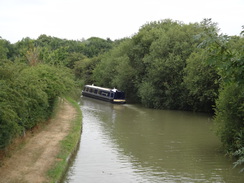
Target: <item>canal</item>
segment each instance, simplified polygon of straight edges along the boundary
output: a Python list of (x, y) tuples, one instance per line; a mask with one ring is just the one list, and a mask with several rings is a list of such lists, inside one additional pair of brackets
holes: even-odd
[(83, 114), (83, 130), (78, 151), (63, 181), (66, 183), (148, 183), (171, 183), (182, 182), (192, 183), (201, 182), (231, 183), (244, 183), (244, 173), (239, 173), (240, 169), (237, 168), (233, 169), (233, 161), (225, 157), (221, 149), (221, 145), (218, 139), (212, 131), (213, 125), (210, 116), (205, 114), (179, 111), (156, 110), (144, 108), (138, 105), (117, 105), (83, 97), (80, 102), (80, 106)]

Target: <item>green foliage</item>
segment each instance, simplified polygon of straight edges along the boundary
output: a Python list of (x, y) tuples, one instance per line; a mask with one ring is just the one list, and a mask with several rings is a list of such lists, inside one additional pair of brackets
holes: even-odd
[(203, 24), (205, 31), (201, 34), (203, 34), (203, 36), (207, 38), (200, 45), (200, 47), (207, 47), (208, 53), (209, 51), (210, 58), (208, 61), (208, 65), (212, 65), (215, 67), (224, 83), (230, 83), (234, 82), (239, 84), (243, 84), (244, 80), (244, 55), (243, 57), (244, 49), (244, 38), (242, 37), (238, 37), (236, 36), (232, 37), (225, 35), (217, 35), (213, 28), (209, 28), (209, 25), (212, 25), (211, 19), (205, 19), (202, 24)]
[[(237, 150), (236, 147), (237, 149), (236, 139), (240, 132), (240, 130), (243, 130), (244, 126), (244, 102), (243, 104), (244, 98), (244, 87), (241, 87), (234, 83), (228, 85), (223, 87), (221, 91), (216, 105), (217, 105), (215, 120), (217, 124), (218, 130), (218, 132), (224, 145), (229, 152), (233, 152)], [(238, 144), (238, 146), (240, 145), (244, 146), (244, 142), (243, 140), (242, 144)]]
[(216, 70), (213, 66), (206, 64), (209, 57), (207, 51), (203, 49), (192, 53), (187, 60), (187, 64), (185, 69), (184, 70), (185, 74), (184, 78), (184, 82), (186, 87), (189, 91), (189, 97), (188, 101), (190, 105), (194, 111), (202, 111), (211, 112), (217, 98), (218, 94), (219, 84), (218, 79), (219, 81), (219, 75), (218, 75)]
[[(238, 160), (234, 163), (234, 167), (241, 165), (243, 165), (244, 163), (244, 128), (239, 132), (241, 133), (237, 134), (236, 143), (237, 148), (239, 148), (231, 155), (238, 157)], [(244, 172), (244, 166), (241, 170), (241, 172)]]
[(49, 53), (47, 58), (43, 61), (46, 63), (51, 64), (49, 65), (62, 66), (67, 66), (69, 64), (68, 61), (69, 54), (68, 52), (68, 48), (66, 47), (61, 47)]
[(100, 38), (93, 37), (86, 40), (80, 41), (62, 39), (45, 35), (40, 35), (36, 41), (27, 37), (23, 39), (15, 44), (15, 59), (21, 62), (26, 62), (33, 63), (33, 60), (38, 62), (42, 61), (44, 63), (53, 65), (58, 66), (64, 66), (68, 67), (72, 69), (74, 68), (74, 63), (81, 60), (85, 57), (91, 58), (96, 57), (112, 48), (113, 42), (109, 39), (105, 40)]
[(244, 147), (244, 105), (243, 100), (244, 102), (244, 89), (243, 85), (239, 85), (235, 83), (230, 84), (226, 85), (224, 83), (217, 102), (216, 115), (214, 120), (217, 128), (217, 131), (226, 150), (229, 154), (237, 157), (238, 159), (234, 166), (243, 164), (244, 155), (243, 151)]
[(139, 90), (139, 94), (142, 104), (143, 104), (147, 107), (153, 108), (160, 107), (161, 104), (160, 103), (162, 102), (160, 97), (157, 95), (158, 91), (157, 93), (157, 88), (151, 83), (149, 82), (151, 81), (147, 81), (143, 82), (140, 86)]
[(7, 59), (7, 55), (9, 50), (6, 48), (6, 41), (0, 38), (0, 59)]
[(15, 50), (13, 55), (15, 62), (18, 62), (27, 63), (31, 60), (28, 60), (28, 52), (32, 53), (35, 48), (35, 44), (34, 40), (29, 38), (29, 37), (25, 38), (24, 38), (20, 41), (14, 44), (14, 50)]
[(115, 74), (114, 63), (113, 59), (108, 59), (110, 58), (106, 56), (110, 54), (111, 53), (104, 54), (106, 55), (102, 57), (101, 62), (97, 64), (93, 72), (93, 79), (95, 80), (95, 84), (97, 85), (111, 87), (112, 85), (112, 76), (116, 75)]
[(229, 154), (237, 156), (239, 158), (235, 165), (243, 164), (243, 153), (244, 141), (243, 137), (244, 121), (244, 58), (244, 46), (243, 48), (244, 38), (242, 37), (230, 37), (226, 35), (218, 35), (214, 34), (213, 30), (207, 26), (212, 24), (211, 20), (204, 20), (205, 33), (208, 37), (204, 43), (207, 47), (210, 57), (208, 64), (214, 66), (221, 78), (221, 86), (216, 104), (216, 111), (215, 122), (217, 127), (217, 131), (226, 150)]
[[(137, 73), (135, 68), (133, 68), (130, 64), (129, 59), (125, 54), (124, 56), (118, 57), (116, 58), (116, 62), (119, 63), (115, 66), (115, 70), (118, 72), (115, 74), (114, 73), (114, 78), (112, 82), (112, 85), (117, 87), (119, 88), (123, 88), (126, 93), (129, 92), (133, 91), (133, 89), (136, 83), (132, 81), (136, 81), (136, 77), (137, 77), (135, 73)], [(128, 82), (129, 81), (131, 82)]]
[(95, 56), (99, 56), (98, 55), (103, 53), (111, 49), (112, 47), (112, 41), (109, 39), (105, 40), (100, 38), (94, 37), (92, 37), (90, 38), (85, 41), (84, 40), (85, 45), (84, 50), (84, 55), (85, 55), (90, 58)]
[(13, 95), (13, 91), (7, 87), (7, 82), (2, 80), (0, 80), (0, 125), (0, 149), (3, 148), (10, 143), (14, 135), (20, 131), (20, 127), (18, 125), (19, 118), (17, 115), (17, 114), (14, 109), (13, 102), (9, 103), (8, 98), (12, 99)]
[[(127, 97), (136, 99), (139, 102), (146, 106), (154, 108), (175, 109), (181, 109), (188, 110), (193, 108), (193, 103), (189, 102), (190, 98), (184, 80), (184, 76), (188, 70), (183, 71), (187, 64), (186, 60), (196, 48), (201, 41), (194, 38), (203, 31), (202, 27), (198, 24), (191, 24), (187, 25), (176, 21), (168, 20), (162, 20), (164, 21), (150, 23), (143, 26), (138, 33), (131, 38), (120, 41), (118, 45), (114, 46), (111, 51), (103, 56), (101, 61), (95, 68), (93, 73), (95, 84), (112, 87), (118, 87), (127, 92)], [(211, 108), (211, 104), (207, 106), (198, 106), (197, 110), (209, 111), (201, 108)], [(206, 74), (204, 77), (208, 77)]]
[(82, 79), (85, 83), (93, 83), (92, 74), (93, 71), (96, 65), (99, 61), (99, 58), (97, 57), (92, 58), (88, 58), (84, 56), (79, 60), (74, 62), (74, 70), (76, 78)]
[(71, 91), (74, 87), (74, 78), (70, 71), (66, 68), (59, 68), (47, 65), (39, 64), (34, 67), (31, 67), (27, 65), (10, 62), (1, 63), (0, 72), (0, 138), (0, 148), (3, 148), (10, 143), (13, 138), (23, 133), (27, 129), (34, 127), (37, 123), (47, 119), (51, 114), (54, 102), (57, 97)]
[(38, 123), (47, 119), (50, 115), (55, 101), (57, 97), (68, 93), (72, 95), (77, 91), (75, 87), (79, 81), (78, 87), (87, 82), (92, 82), (92, 72), (95, 66), (100, 60), (99, 55), (112, 48), (113, 42), (109, 39), (105, 40), (98, 38), (92, 38), (82, 41), (78, 41), (61, 39), (44, 35), (42, 35), (36, 40), (27, 37), (12, 45), (7, 41), (0, 38), (0, 148), (6, 147), (14, 137), (24, 134), (26, 129), (31, 129)]

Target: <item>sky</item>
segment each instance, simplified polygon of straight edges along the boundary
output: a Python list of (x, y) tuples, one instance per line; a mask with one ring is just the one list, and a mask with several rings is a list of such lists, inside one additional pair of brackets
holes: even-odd
[(170, 19), (180, 21), (187, 24), (196, 22), (200, 23), (205, 18), (211, 18), (213, 22), (217, 22), (221, 33), (229, 35), (239, 35), (244, 24), (244, 0), (0, 0), (0, 37), (14, 43), (24, 38), (29, 37), (33, 39), (37, 39), (42, 34), (63, 39), (78, 40), (87, 39), (91, 37), (99, 37), (104, 39), (109, 38), (113, 40), (134, 36), (138, 32), (141, 26), (153, 21), (158, 21), (166, 19)]

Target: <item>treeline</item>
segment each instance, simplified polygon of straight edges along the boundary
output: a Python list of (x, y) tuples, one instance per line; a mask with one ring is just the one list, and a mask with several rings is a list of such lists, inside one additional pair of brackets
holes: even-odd
[(34, 40), (27, 37), (12, 45), (9, 41), (0, 38), (0, 149), (4, 149), (14, 138), (25, 134), (25, 131), (31, 129), (39, 123), (44, 121), (50, 117), (56, 99), (62, 95), (74, 93), (81, 84), (79, 78), (86, 77), (81, 74), (81, 71), (87, 74), (87, 78), (91, 73), (86, 71), (86, 61), (91, 58), (95, 64), (97, 60), (96, 58), (99, 54), (103, 53), (112, 48), (112, 41), (108, 39), (104, 40), (99, 38), (91, 38), (87, 40), (79, 41), (65, 40), (44, 35), (41, 35), (38, 39)]
[(216, 130), (227, 152), (231, 155), (238, 157), (236, 165), (244, 163), (244, 88), (243, 84), (244, 78), (244, 38), (242, 33), (238, 36), (228, 36), (219, 34), (217, 25), (208, 19), (198, 23), (185, 24), (179, 21), (165, 20), (145, 24), (140, 28), (139, 32), (131, 37), (113, 41), (94, 37), (86, 40), (78, 41), (61, 39), (44, 35), (39, 36), (36, 40), (25, 38), (15, 44), (11, 44), (6, 40), (0, 38), (0, 79), (1, 83), (0, 100), (0, 147), (4, 147), (12, 137), (6, 138), (8, 133), (18, 134), (31, 127), (28, 123), (34, 124), (47, 116), (43, 116), (38, 113), (49, 114), (54, 98), (77, 87), (92, 83), (106, 87), (115, 87), (125, 91), (130, 102), (140, 103), (149, 108), (197, 111), (215, 113)]
[(205, 49), (201, 49), (197, 47), (208, 37), (203, 35), (204, 29), (204, 24), (184, 24), (180, 22), (168, 20), (158, 22), (153, 22), (142, 26), (138, 33), (131, 38), (126, 39), (107, 53), (103, 55), (102, 59), (93, 71), (93, 78), (96, 84), (100, 85), (120, 88), (126, 91), (127, 95), (131, 100), (135, 100), (150, 108), (188, 110), (210, 112), (213, 110), (212, 108), (218, 95), (219, 83), (220, 77), (215, 68), (206, 62), (210, 56)]
[(127, 97), (148, 107), (160, 109), (186, 110), (208, 112), (215, 112), (215, 118), (216, 130), (226, 150), (230, 154), (239, 158), (236, 164), (242, 164), (244, 160), (244, 75), (244, 40), (243, 35), (237, 36), (218, 35), (218, 26), (210, 20), (206, 19), (200, 23), (186, 24), (177, 21), (165, 20), (158, 22), (152, 22), (145, 25), (140, 28), (139, 32), (130, 38), (125, 39), (108, 52), (103, 55), (93, 71), (93, 81), (98, 85), (113, 87), (117, 87), (126, 91)]

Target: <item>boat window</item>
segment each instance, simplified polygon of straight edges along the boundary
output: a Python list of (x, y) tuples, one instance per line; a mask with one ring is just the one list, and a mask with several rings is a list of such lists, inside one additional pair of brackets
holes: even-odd
[(98, 90), (96, 89), (95, 88), (94, 93), (97, 94)]
[(106, 96), (108, 96), (108, 92), (103, 91), (102, 90), (101, 95)]
[(111, 96), (112, 99), (114, 97), (114, 93), (112, 91)]

